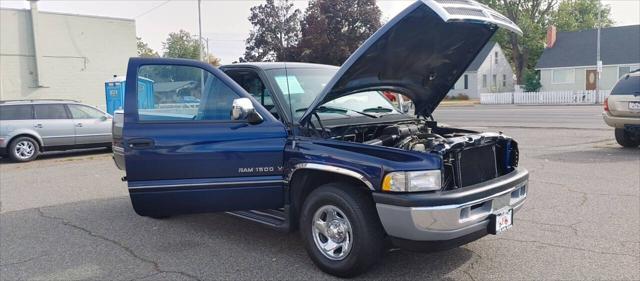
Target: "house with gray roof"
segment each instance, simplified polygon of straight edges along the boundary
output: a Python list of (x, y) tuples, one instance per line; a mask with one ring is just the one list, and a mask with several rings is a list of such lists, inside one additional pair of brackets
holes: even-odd
[(481, 93), (500, 92), (506, 92), (513, 91), (514, 85), (513, 71), (500, 45), (494, 42), (488, 42), (479, 53), (463, 74), (448, 93), (448, 97), (454, 97), (463, 94), (468, 96), (472, 99), (479, 99)]
[(535, 68), (540, 71), (540, 78), (542, 86), (541, 91), (569, 91), (592, 90), (598, 88), (603, 91), (612, 89), (617, 80), (625, 74), (636, 69), (640, 68), (640, 25), (601, 28), (601, 58), (603, 66), (600, 78), (600, 87), (597, 87), (597, 67), (596, 63), (597, 47), (597, 29), (592, 29), (569, 32), (557, 32), (555, 27), (551, 26), (547, 31), (546, 46)]

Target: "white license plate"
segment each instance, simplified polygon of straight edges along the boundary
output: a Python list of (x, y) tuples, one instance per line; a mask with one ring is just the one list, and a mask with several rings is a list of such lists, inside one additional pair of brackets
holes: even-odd
[(640, 102), (633, 102), (633, 101), (628, 103), (628, 107), (630, 110), (639, 111), (640, 111)]
[(492, 215), (492, 219), (490, 221), (492, 225), (489, 226), (491, 227), (490, 232), (492, 234), (499, 234), (511, 228), (513, 224), (513, 209), (507, 209)]

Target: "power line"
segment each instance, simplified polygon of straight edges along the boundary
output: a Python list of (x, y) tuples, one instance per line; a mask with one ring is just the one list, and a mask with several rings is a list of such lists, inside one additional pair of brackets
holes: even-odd
[(163, 2), (148, 10), (134, 17), (134, 19), (136, 19), (145, 15), (165, 5), (172, 0), (167, 0)]

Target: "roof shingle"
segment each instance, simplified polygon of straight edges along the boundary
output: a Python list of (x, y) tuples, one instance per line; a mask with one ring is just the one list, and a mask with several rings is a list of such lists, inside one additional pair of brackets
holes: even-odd
[[(546, 48), (537, 63), (536, 69), (562, 67), (585, 66), (596, 66), (597, 40), (597, 29), (589, 29), (587, 30), (568, 32), (558, 32), (556, 42), (552, 48)], [(640, 25), (629, 25), (631, 26), (610, 27), (601, 29), (601, 59), (604, 65), (610, 65), (640, 63)]]

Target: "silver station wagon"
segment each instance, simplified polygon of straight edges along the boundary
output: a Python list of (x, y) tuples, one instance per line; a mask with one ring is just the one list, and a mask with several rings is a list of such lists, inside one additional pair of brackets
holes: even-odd
[(40, 152), (58, 150), (64, 150), (80, 148), (103, 147), (111, 147), (111, 136), (112, 116), (94, 107), (69, 100), (14, 100), (10, 101), (0, 101), (0, 155), (9, 156), (12, 160), (22, 162), (30, 161), (36, 158)]

